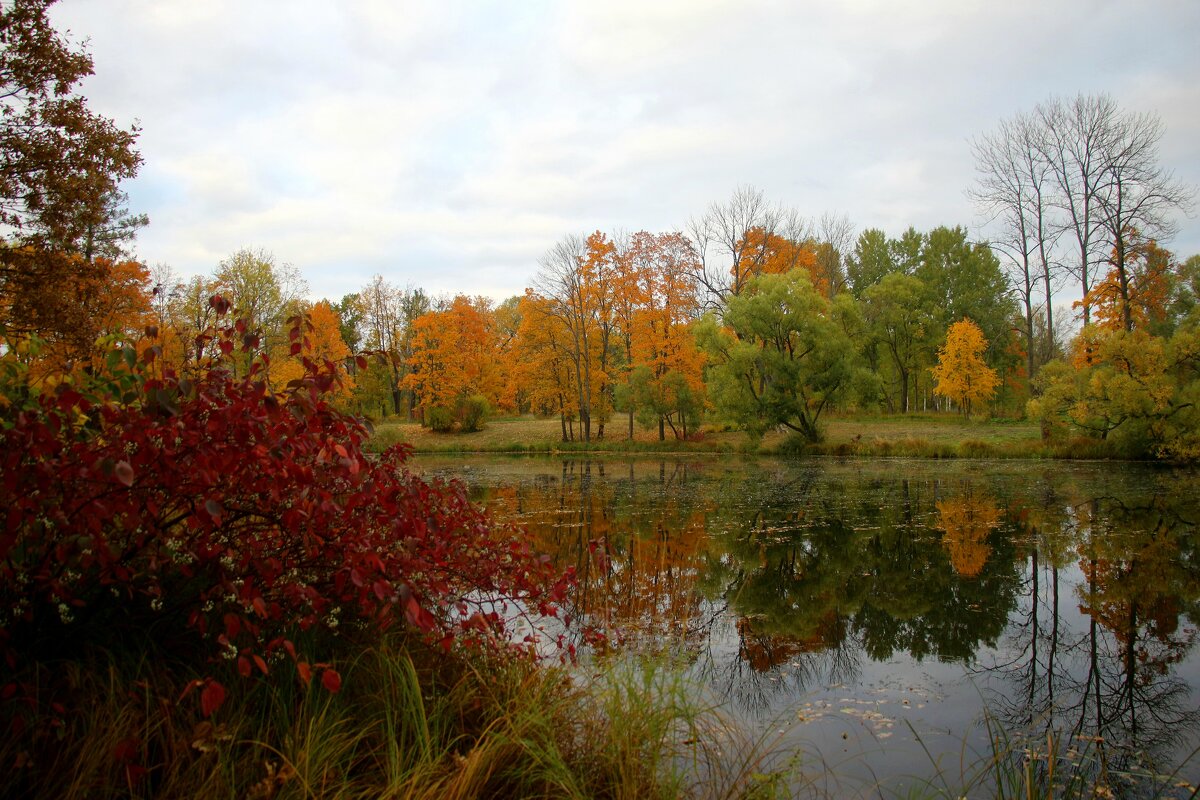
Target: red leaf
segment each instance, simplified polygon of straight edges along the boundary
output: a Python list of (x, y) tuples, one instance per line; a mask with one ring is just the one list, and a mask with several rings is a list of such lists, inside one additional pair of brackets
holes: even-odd
[(119, 762), (128, 762), (133, 760), (138, 754), (140, 743), (138, 739), (133, 737), (128, 737), (118, 742), (113, 751), (113, 759)]
[(268, 667), (266, 661), (259, 655), (255, 654), (252, 657), (256, 665), (261, 671), (265, 675), (269, 673)]
[(332, 693), (336, 693), (340, 691), (342, 683), (341, 677), (337, 671), (331, 668), (327, 668), (322, 675), (322, 684), (325, 689)]
[(116, 463), (114, 470), (114, 475), (118, 481), (127, 487), (131, 487), (134, 479), (134, 472), (128, 461), (123, 460)]
[(256, 614), (261, 618), (265, 619), (267, 616), (267, 610), (266, 605), (262, 597), (255, 597), (252, 601), (252, 607)]
[(226, 697), (226, 690), (219, 682), (210, 679), (205, 686), (201, 693), (201, 706), (204, 716), (210, 716), (223, 704)]

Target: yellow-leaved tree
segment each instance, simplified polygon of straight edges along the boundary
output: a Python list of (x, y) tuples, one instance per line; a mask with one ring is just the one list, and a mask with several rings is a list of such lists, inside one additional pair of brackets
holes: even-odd
[(939, 352), (938, 364), (931, 370), (936, 383), (934, 392), (957, 403), (965, 415), (969, 415), (973, 404), (977, 401), (987, 401), (993, 396), (999, 384), (998, 374), (984, 361), (983, 355), (988, 343), (978, 325), (966, 317), (948, 328), (946, 342)]

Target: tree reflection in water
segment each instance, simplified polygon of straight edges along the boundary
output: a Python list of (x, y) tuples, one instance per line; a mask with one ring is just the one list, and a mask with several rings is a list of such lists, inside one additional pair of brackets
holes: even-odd
[[(498, 516), (522, 522), (538, 547), (577, 571), (580, 582), (567, 610), (608, 632), (610, 647), (679, 653), (746, 714), (772, 715), (810, 693), (834, 686), (858, 687), (869, 664), (957, 664), (977, 689), (958, 690), (1017, 739), (1043, 740), (1051, 732), (1091, 739), (1111, 770), (1149, 766), (1169, 772), (1197, 738), (1200, 720), (1194, 699), (1200, 674), (1193, 651), (1200, 598), (1195, 477), (1129, 467), (1055, 465), (1032, 477), (1027, 465), (931, 464), (919, 462), (782, 462), (709, 459), (705, 462), (629, 459), (600, 461), (498, 461), (470, 471), (469, 482)], [(436, 468), (458, 473), (462, 461)], [(1195, 781), (1197, 764), (1180, 772)]]
[[(1020, 613), (1010, 627), (1010, 660), (988, 665), (992, 674), (1006, 676), (1010, 690), (997, 692), (989, 701), (999, 720), (1010, 728), (1046, 734), (1061, 731), (1094, 744), (1093, 770), (1105, 765), (1113, 774), (1171, 770), (1178, 753), (1194, 741), (1200, 722), (1192, 685), (1173, 668), (1185, 661), (1195, 645), (1200, 576), (1196, 558), (1196, 517), (1191, 497), (1172, 485), (1142, 496), (1114, 493), (1094, 495), (1069, 484), (1061, 488), (1047, 486), (1020, 511), (1027, 561), (1025, 590)], [(1073, 588), (1067, 601), (1076, 607), (1067, 611), (1060, 606), (1064, 574)], [(1037, 761), (1038, 769), (1048, 770), (1047, 761)]]

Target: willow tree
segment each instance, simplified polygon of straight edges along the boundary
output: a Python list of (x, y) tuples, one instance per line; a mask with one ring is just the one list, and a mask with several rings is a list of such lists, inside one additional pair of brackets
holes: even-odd
[(805, 269), (777, 275), (765, 275), (749, 281), (743, 292), (729, 298), (720, 322), (711, 314), (699, 324), (697, 335), (710, 360), (708, 393), (719, 415), (746, 429), (755, 439), (776, 426), (789, 429), (814, 442), (820, 440), (819, 417), (847, 393), (858, 374), (856, 349), (839, 318), (849, 302), (830, 301), (815, 290)]

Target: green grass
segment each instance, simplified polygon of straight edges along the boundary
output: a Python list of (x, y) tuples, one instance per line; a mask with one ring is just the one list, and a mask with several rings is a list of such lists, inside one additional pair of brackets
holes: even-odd
[(849, 415), (824, 418), (824, 440), (815, 444), (802, 441), (796, 435), (778, 431), (767, 433), (757, 445), (743, 432), (706, 427), (686, 441), (657, 439), (657, 430), (635, 429), (634, 439), (628, 439), (625, 418), (610, 419), (604, 439), (562, 442), (560, 421), (529, 416), (490, 419), (482, 430), (471, 433), (436, 433), (415, 423), (387, 421), (377, 423), (370, 447), (378, 451), (397, 442), (406, 442), (418, 453), (466, 454), (471, 453), (540, 453), (549, 454), (585, 452), (651, 453), (752, 453), (782, 455), (860, 456), (867, 457), (1088, 459), (1121, 457), (1103, 441), (1078, 439), (1044, 442), (1038, 424), (1026, 421), (965, 419), (959, 415), (927, 412), (904, 415)]
[(770, 749), (747, 737), (673, 667), (658, 661), (613, 661), (592, 670), (589, 677), (497, 652), (448, 655), (393, 638), (343, 664), (344, 688), (337, 694), (301, 687), (289, 678), (229, 680), (230, 696), (210, 721), (201, 717), (194, 695), (181, 700), (190, 672), (150, 659), (125, 663), (110, 654), (98, 654), (92, 661), (43, 666), (40, 679), (63, 709), (26, 734), (0, 738), (0, 762), (14, 768), (0, 789), (0, 796), (42, 798), (482, 798), (486, 797), (625, 798), (761, 798), (787, 796), (787, 768), (772, 769)]

